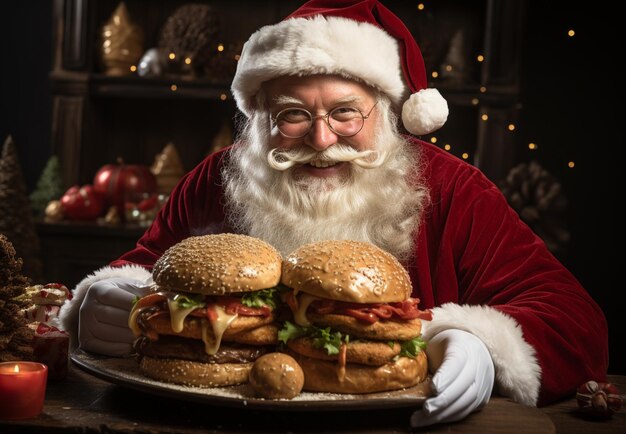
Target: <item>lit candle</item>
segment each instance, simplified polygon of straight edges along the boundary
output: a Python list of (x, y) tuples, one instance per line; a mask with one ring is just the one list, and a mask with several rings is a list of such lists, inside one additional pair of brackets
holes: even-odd
[(0, 419), (23, 419), (34, 418), (42, 412), (45, 395), (46, 385), (48, 369), (46, 365), (40, 363), (32, 362), (15, 361), (0, 363)]

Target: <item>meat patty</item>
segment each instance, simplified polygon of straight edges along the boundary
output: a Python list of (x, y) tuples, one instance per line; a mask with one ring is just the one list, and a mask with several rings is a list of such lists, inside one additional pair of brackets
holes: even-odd
[[(352, 341), (347, 344), (346, 355), (346, 362), (374, 366), (379, 366), (388, 363), (395, 357), (400, 354), (401, 349), (400, 344), (394, 342), (392, 346), (387, 343), (379, 342)], [(313, 343), (313, 338), (302, 337), (287, 341), (288, 347), (293, 351), (311, 358), (326, 360), (337, 360), (340, 355), (328, 355), (326, 350), (322, 348), (316, 348)]]
[(402, 322), (398, 322), (390, 320), (381, 320), (371, 324), (364, 323), (351, 316), (336, 314), (318, 314), (310, 313), (306, 316), (313, 324), (323, 327), (330, 327), (335, 330), (357, 337), (368, 339), (385, 341), (392, 340), (410, 340), (420, 335), (421, 331), (421, 319), (415, 319)]
[(171, 358), (201, 362), (208, 363), (244, 363), (253, 362), (259, 357), (269, 351), (265, 347), (255, 346), (240, 346), (236, 344), (228, 345), (221, 345), (218, 351), (215, 355), (208, 355), (205, 350), (204, 344), (201, 340), (190, 339), (173, 336), (161, 336), (158, 340), (154, 341), (142, 336), (135, 341), (134, 346), (135, 350), (141, 355), (156, 358)]

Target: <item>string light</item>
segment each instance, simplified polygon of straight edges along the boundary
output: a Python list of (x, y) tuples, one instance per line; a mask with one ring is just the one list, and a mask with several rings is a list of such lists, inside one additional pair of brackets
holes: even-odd
[(573, 161), (569, 161), (568, 163), (568, 167), (570, 168), (574, 168), (575, 166), (575, 162)]
[(224, 50), (224, 46), (221, 42), (219, 45), (218, 43), (217, 49), (219, 52), (223, 52)]
[(471, 101), (472, 105), (478, 105), (479, 103), (479, 99), (477, 98), (473, 98)]
[(227, 99), (227, 95), (223, 93), (220, 96), (220, 100), (225, 101)]
[(469, 154), (467, 153), (463, 153), (462, 156), (463, 159), (467, 160), (469, 158)]
[(421, 11), (425, 9), (425, 5), (423, 3), (419, 3), (417, 6), (417, 9)]
[(184, 61), (185, 63), (185, 64), (189, 65), (193, 62), (192, 61), (190, 57), (186, 57)]
[(482, 54), (477, 56), (477, 61), (479, 62), (483, 62), (485, 58), (484, 57)]
[(430, 143), (434, 143), (433, 144), (437, 142), (437, 137), (433, 137), (435, 136), (431, 137), (430, 141), (432, 142)]
[(237, 61), (239, 61), (240, 57), (240, 55), (238, 54), (234, 56), (234, 59)]
[(483, 121), (487, 121), (488, 119), (488, 115), (486, 114), (482, 114), (481, 118)]
[(433, 71), (431, 74), (431, 75), (433, 78), (437, 78), (438, 77), (438, 73), (437, 71)]
[(538, 146), (534, 143), (529, 143), (528, 146), (529, 149), (532, 150), (537, 150), (538, 148)]
[(575, 35), (575, 31), (573, 29), (569, 29), (567, 33), (569, 37), (573, 37)]
[(481, 86), (479, 90), (480, 90), (481, 93), (485, 93), (487, 89), (486, 88), (485, 86)]
[(450, 144), (446, 144), (445, 143), (444, 148), (446, 151), (450, 151), (451, 150), (451, 146)]
[(130, 69), (131, 72), (135, 72), (137, 69), (136, 65), (132, 65), (131, 64)]
[(516, 127), (515, 126), (514, 124), (509, 124), (508, 126), (508, 130), (510, 131), (514, 131)]
[(445, 69), (447, 72), (451, 72), (453, 68), (452, 65), (447, 65), (446, 64)]
[(176, 84), (172, 84), (170, 87), (171, 91), (177, 91), (177, 89), (178, 89)]
[(174, 60), (176, 58), (176, 54), (172, 52), (168, 54), (168, 56), (170, 60)]

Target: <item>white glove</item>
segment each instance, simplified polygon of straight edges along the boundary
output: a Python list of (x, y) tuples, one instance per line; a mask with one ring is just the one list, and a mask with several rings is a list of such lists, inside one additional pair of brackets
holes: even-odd
[(125, 356), (131, 354), (134, 337), (128, 325), (129, 314), (136, 297), (141, 297), (149, 292), (149, 287), (139, 280), (117, 277), (94, 282), (88, 289), (79, 311), (78, 339), (80, 347), (88, 351), (109, 356)]
[(435, 373), (432, 379), (433, 392), (435, 396), (426, 400), (421, 410), (415, 412), (411, 417), (411, 426), (415, 428), (434, 424), (461, 420), (475, 410), (482, 408), (489, 400), (494, 384), (494, 366), (489, 352), (483, 342), (473, 334), (457, 329), (449, 329), (441, 332), (436, 335), (428, 342), (427, 353), (430, 371)]

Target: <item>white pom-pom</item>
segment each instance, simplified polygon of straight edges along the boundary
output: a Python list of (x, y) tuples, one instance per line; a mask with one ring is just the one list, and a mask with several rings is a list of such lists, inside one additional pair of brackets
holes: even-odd
[(424, 135), (432, 132), (438, 129), (445, 124), (449, 112), (447, 103), (437, 89), (430, 88), (428, 89), (423, 89), (416, 93), (412, 94), (408, 100), (404, 103), (402, 110), (402, 120), (405, 127), (410, 133), (417, 135)]

